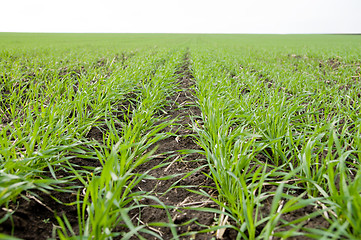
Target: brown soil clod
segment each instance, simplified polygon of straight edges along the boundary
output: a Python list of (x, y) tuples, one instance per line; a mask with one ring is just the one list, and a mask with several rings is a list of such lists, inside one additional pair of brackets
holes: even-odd
[[(344, 63), (340, 61), (339, 57), (333, 57), (335, 58), (330, 58), (325, 61), (324, 60), (320, 60), (319, 63), (319, 68), (323, 69), (326, 68), (331, 68), (332, 70), (336, 70), (341, 67), (346, 65)], [(324, 71), (324, 74), (326, 74), (326, 71)]]

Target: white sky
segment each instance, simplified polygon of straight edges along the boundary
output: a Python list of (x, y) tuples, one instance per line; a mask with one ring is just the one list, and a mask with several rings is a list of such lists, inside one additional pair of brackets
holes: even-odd
[(0, 32), (126, 32), (135, 33), (139, 32), (182, 33), (361, 33), (361, 0), (237, 0), (127, 0), (0, 0)]

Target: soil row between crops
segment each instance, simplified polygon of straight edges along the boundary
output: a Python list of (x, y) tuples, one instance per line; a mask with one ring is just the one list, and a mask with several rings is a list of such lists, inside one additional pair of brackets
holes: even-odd
[[(192, 117), (200, 116), (201, 112), (199, 108), (195, 105), (195, 101), (191, 89), (194, 84), (194, 79), (190, 70), (190, 57), (189, 52), (186, 52), (183, 58), (182, 63), (176, 73), (178, 86), (179, 90), (167, 99), (170, 104), (164, 109), (169, 120), (176, 119), (175, 126), (167, 128), (163, 131), (170, 132), (174, 135), (157, 143), (159, 147), (156, 152), (159, 157), (142, 165), (138, 170), (140, 172), (146, 171), (162, 163), (170, 163), (166, 166), (154, 170), (149, 174), (157, 178), (179, 174), (181, 175), (167, 180), (145, 180), (139, 187), (141, 190), (151, 192), (167, 206), (172, 206), (169, 210), (173, 223), (178, 224), (177, 233), (182, 234), (192, 231), (199, 231), (205, 229), (199, 225), (211, 226), (213, 224), (214, 214), (206, 212), (184, 209), (184, 207), (215, 207), (214, 203), (200, 195), (191, 192), (182, 187), (192, 185), (194, 190), (198, 190), (203, 186), (208, 186), (212, 185), (212, 181), (205, 176), (200, 170), (186, 178), (182, 179), (184, 175), (205, 164), (204, 160), (199, 160), (205, 157), (197, 153), (189, 154), (181, 154), (185, 150), (200, 150), (200, 147), (196, 144), (192, 135), (194, 133), (191, 127), (192, 121)], [(139, 211), (133, 213), (132, 218), (139, 222), (146, 224), (153, 222), (169, 222), (166, 210), (161, 208), (146, 207)], [(169, 228), (151, 228), (165, 239), (171, 239), (173, 236)], [(211, 239), (211, 233), (197, 234), (197, 239)], [(145, 199), (143, 203), (148, 205), (157, 204), (156, 202)], [(190, 224), (182, 225), (193, 219), (197, 219)], [(143, 235), (148, 239), (155, 239), (154, 237), (147, 235)], [(213, 190), (206, 189), (211, 195)]]

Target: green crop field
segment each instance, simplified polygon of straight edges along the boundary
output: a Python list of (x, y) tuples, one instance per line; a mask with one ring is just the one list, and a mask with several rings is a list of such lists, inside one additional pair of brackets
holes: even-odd
[(214, 35), (180, 34), (52, 34), (0, 33), (0, 239), (283, 239), (361, 239), (361, 35)]

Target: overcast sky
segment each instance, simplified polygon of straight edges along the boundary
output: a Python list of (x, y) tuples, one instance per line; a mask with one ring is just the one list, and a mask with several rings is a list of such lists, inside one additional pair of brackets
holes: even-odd
[(0, 32), (94, 32), (147, 33), (151, 32), (158, 33), (361, 33), (361, 0), (221, 0), (217, 1), (211, 0), (86, 0), (0, 0)]

